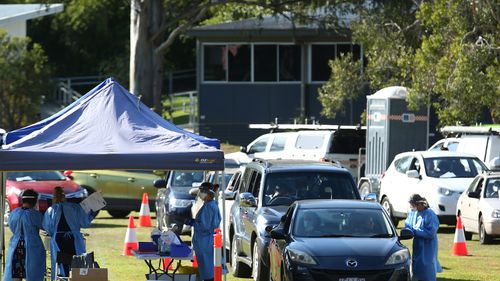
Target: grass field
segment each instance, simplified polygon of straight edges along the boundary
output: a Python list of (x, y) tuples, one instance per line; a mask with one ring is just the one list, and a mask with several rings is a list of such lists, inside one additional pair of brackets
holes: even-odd
[[(145, 263), (132, 257), (122, 255), (125, 234), (128, 222), (128, 219), (113, 219), (105, 212), (101, 212), (98, 217), (94, 220), (92, 227), (83, 231), (90, 234), (87, 240), (87, 251), (94, 251), (97, 260), (101, 266), (108, 268), (109, 276), (109, 280), (113, 281), (120, 280), (146, 280), (144, 275), (147, 271), (147, 267)], [(476, 234), (473, 238), (473, 241), (468, 241), (467, 245), (470, 256), (464, 257), (459, 257), (451, 255), (455, 229), (452, 227), (447, 227), (443, 226), (440, 230), (439, 237), (439, 259), (445, 272), (438, 274), (438, 280), (445, 281), (466, 281), (500, 280), (500, 240), (496, 240), (494, 244), (490, 245), (479, 245)], [(136, 228), (137, 237), (139, 241), (150, 241), (150, 233), (153, 228)], [(231, 274), (227, 274), (227, 279), (232, 281), (241, 280), (251, 280), (247, 279), (234, 278)], [(412, 240), (405, 241), (403, 242), (411, 249)], [(8, 240), (10, 235), (10, 230), (6, 230), (7, 238)], [(182, 236), (186, 241), (189, 240), (189, 236)], [(133, 213), (137, 219), (138, 213)]]

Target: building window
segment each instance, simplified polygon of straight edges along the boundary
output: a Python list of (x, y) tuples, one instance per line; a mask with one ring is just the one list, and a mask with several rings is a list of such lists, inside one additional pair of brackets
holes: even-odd
[(297, 45), (279, 45), (279, 81), (301, 81), (301, 46)]
[(360, 45), (345, 43), (341, 43), (339, 44), (315, 44), (311, 45), (311, 81), (315, 81), (320, 82), (328, 81), (331, 73), (331, 70), (328, 64), (330, 60), (336, 59), (341, 57), (341, 55), (345, 55), (351, 53), (355, 61), (361, 59), (361, 49)]
[(277, 45), (254, 45), (254, 81), (258, 82), (277, 81)]
[(203, 50), (204, 52), (204, 66), (203, 70), (204, 76), (204, 81), (226, 81), (226, 76), (227, 64), (225, 63), (226, 59), (226, 52), (225, 54), (226, 46), (224, 45), (206, 45)]
[(227, 45), (228, 69), (228, 81), (251, 81), (251, 50), (250, 45), (235, 44), (235, 45)]

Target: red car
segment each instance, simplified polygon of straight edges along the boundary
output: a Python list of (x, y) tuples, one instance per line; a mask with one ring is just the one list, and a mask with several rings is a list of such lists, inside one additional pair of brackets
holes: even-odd
[(32, 189), (39, 193), (37, 208), (39, 211), (44, 212), (51, 205), (53, 189), (58, 186), (63, 187), (66, 197), (68, 201), (79, 202), (88, 195), (87, 190), (81, 187), (72, 180), (58, 171), (29, 171), (25, 172), (7, 172), (6, 189), (5, 218), (5, 222), (8, 222), (8, 218), (10, 211), (21, 206), (21, 201), (19, 197), (22, 191), (28, 189)]

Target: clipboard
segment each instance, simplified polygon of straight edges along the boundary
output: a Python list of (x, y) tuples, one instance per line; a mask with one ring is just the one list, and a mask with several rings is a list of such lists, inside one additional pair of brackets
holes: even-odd
[(105, 207), (107, 204), (100, 192), (94, 192), (81, 202), (80, 203), (81, 206), (87, 214), (91, 211), (95, 212)]

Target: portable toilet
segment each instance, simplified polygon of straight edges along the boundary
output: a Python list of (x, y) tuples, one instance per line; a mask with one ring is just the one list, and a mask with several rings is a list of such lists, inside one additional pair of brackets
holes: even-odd
[(382, 89), (367, 97), (367, 117), (366, 148), (365, 175), (360, 180), (358, 184), (360, 191), (363, 196), (370, 192), (378, 194), (380, 177), (388, 167), (393, 159), (398, 153), (415, 150), (425, 150), (428, 146), (428, 138), (429, 120), (427, 107), (416, 111), (408, 109), (406, 100), (407, 94), (406, 87), (394, 86)]

